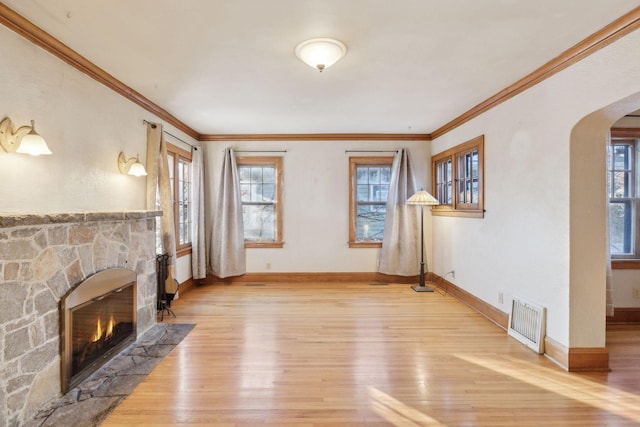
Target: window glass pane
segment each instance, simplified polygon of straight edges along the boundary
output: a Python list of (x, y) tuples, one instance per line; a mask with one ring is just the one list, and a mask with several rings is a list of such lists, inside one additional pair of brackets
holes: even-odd
[(369, 201), (369, 186), (367, 185), (357, 185), (357, 201), (360, 202), (364, 202)]
[(357, 167), (356, 170), (356, 180), (357, 184), (368, 184), (368, 168), (362, 167)]
[(625, 144), (626, 145), (614, 145), (614, 155), (613, 162), (614, 160), (613, 169), (616, 170), (625, 170), (630, 168), (630, 146)]
[(246, 202), (250, 202), (251, 200), (251, 185), (249, 184), (243, 184), (241, 183), (240, 185), (241, 199), (243, 203)]
[(273, 166), (263, 166), (262, 169), (263, 176), (262, 181), (264, 183), (269, 183), (274, 184), (276, 176), (275, 171), (275, 167)]
[(634, 253), (633, 243), (632, 208), (630, 200), (621, 202), (611, 202), (609, 206), (610, 245), (610, 250), (612, 255), (626, 255)]
[(369, 169), (368, 167), (369, 173), (369, 183), (372, 184), (378, 184), (381, 182), (380, 169), (381, 168), (375, 167), (370, 167)]
[(176, 198), (174, 192), (174, 164), (175, 166), (174, 160), (174, 156), (172, 155), (168, 155), (167, 157), (168, 161), (169, 175), (170, 182), (170, 186), (172, 198), (175, 202)]
[(389, 167), (383, 167), (385, 168), (381, 168), (381, 183), (384, 184), (388, 184), (390, 183), (391, 175), (391, 168)]
[(275, 240), (276, 232), (276, 226), (275, 205), (249, 205), (245, 204), (243, 207), (243, 214), (244, 236), (246, 241), (271, 241)]
[(276, 189), (275, 184), (263, 184), (262, 189), (262, 201), (269, 202), (275, 202), (275, 195)]
[(630, 197), (630, 174), (626, 172), (613, 172), (613, 197), (616, 198)]
[(382, 241), (384, 230), (384, 225), (386, 210), (386, 204), (376, 204), (372, 205), (357, 205), (356, 232), (356, 241)]
[(250, 179), (252, 183), (261, 182), (262, 182), (262, 170), (263, 172), (262, 166), (255, 166), (251, 167), (251, 172)]
[(250, 167), (244, 166), (239, 166), (238, 168), (239, 174), (239, 178), (241, 183), (249, 183), (250, 181), (250, 171), (251, 171)]

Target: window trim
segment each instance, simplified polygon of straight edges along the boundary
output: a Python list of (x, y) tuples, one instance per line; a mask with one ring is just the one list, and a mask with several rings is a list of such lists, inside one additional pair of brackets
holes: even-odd
[(356, 168), (359, 166), (378, 165), (393, 166), (394, 156), (383, 156), (355, 157), (349, 157), (349, 238), (348, 242), (349, 248), (382, 248), (382, 242), (365, 241), (361, 242), (356, 240), (357, 203), (356, 196)]
[(236, 166), (253, 165), (274, 165), (276, 176), (276, 199), (275, 203), (276, 225), (275, 241), (245, 241), (245, 248), (282, 248), (284, 244), (282, 237), (282, 213), (283, 173), (282, 168), (283, 158), (276, 156), (244, 156), (240, 157), (236, 157)]
[[(617, 141), (634, 140), (634, 169), (635, 175), (632, 178), (634, 185), (640, 174), (640, 170), (637, 169), (639, 160), (635, 158), (637, 154), (637, 149), (640, 145), (640, 128), (611, 128), (610, 134), (611, 138), (611, 143)], [(630, 255), (611, 255), (611, 263), (612, 269), (640, 269), (640, 232), (636, 229), (635, 238), (635, 253)], [(630, 198), (634, 210), (639, 207), (640, 196), (638, 193), (639, 189), (636, 187), (634, 197)], [(636, 212), (633, 226), (638, 227), (640, 223), (640, 213)], [(607, 197), (607, 207), (609, 207), (612, 198)], [(609, 175), (609, 165), (607, 162), (606, 169)], [(610, 219), (607, 214), (607, 221)]]
[[(192, 153), (166, 141), (167, 146), (167, 155), (173, 157), (173, 178), (172, 201), (174, 224), (174, 230), (176, 250), (176, 257), (179, 258), (192, 253), (192, 247), (191, 236), (189, 239), (189, 243), (180, 245), (179, 242), (179, 213), (178, 198), (177, 200), (179, 186), (178, 181), (178, 176), (179, 160), (182, 159), (188, 161), (190, 165), (190, 172), (192, 167)], [(190, 185), (194, 185), (192, 181)]]
[[(439, 163), (451, 161), (452, 175), (452, 185), (451, 204), (441, 204), (432, 207), (431, 213), (435, 216), (465, 217), (472, 218), (484, 218), (484, 134), (449, 149), (436, 155), (432, 156), (432, 188), (433, 194), (437, 196), (437, 167)], [(458, 162), (461, 157), (476, 149), (478, 153), (478, 204), (460, 203), (458, 200)]]

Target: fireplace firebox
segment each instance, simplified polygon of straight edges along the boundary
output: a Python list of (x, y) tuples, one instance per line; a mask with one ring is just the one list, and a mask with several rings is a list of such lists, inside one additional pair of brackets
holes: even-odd
[(123, 348), (136, 339), (136, 272), (127, 269), (113, 268), (95, 274), (70, 291), (61, 301), (62, 369), (62, 389), (64, 394), (78, 384), (114, 356)]

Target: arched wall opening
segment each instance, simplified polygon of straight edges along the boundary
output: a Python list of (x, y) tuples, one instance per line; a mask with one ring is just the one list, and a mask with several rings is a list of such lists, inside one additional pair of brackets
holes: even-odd
[(606, 222), (608, 222), (606, 188), (606, 144), (610, 129), (615, 122), (625, 115), (640, 108), (640, 93), (636, 93), (586, 116), (577, 123), (572, 130), (570, 140), (570, 236), (569, 345), (568, 370), (596, 369), (608, 369), (608, 353), (605, 348), (606, 336)]

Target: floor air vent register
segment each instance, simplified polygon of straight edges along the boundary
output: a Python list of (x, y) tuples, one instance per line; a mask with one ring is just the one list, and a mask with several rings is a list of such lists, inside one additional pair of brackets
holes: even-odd
[(508, 334), (524, 344), (534, 351), (540, 354), (544, 353), (544, 341), (546, 326), (546, 309), (538, 305), (529, 302), (517, 297), (513, 297), (511, 311), (509, 317)]

